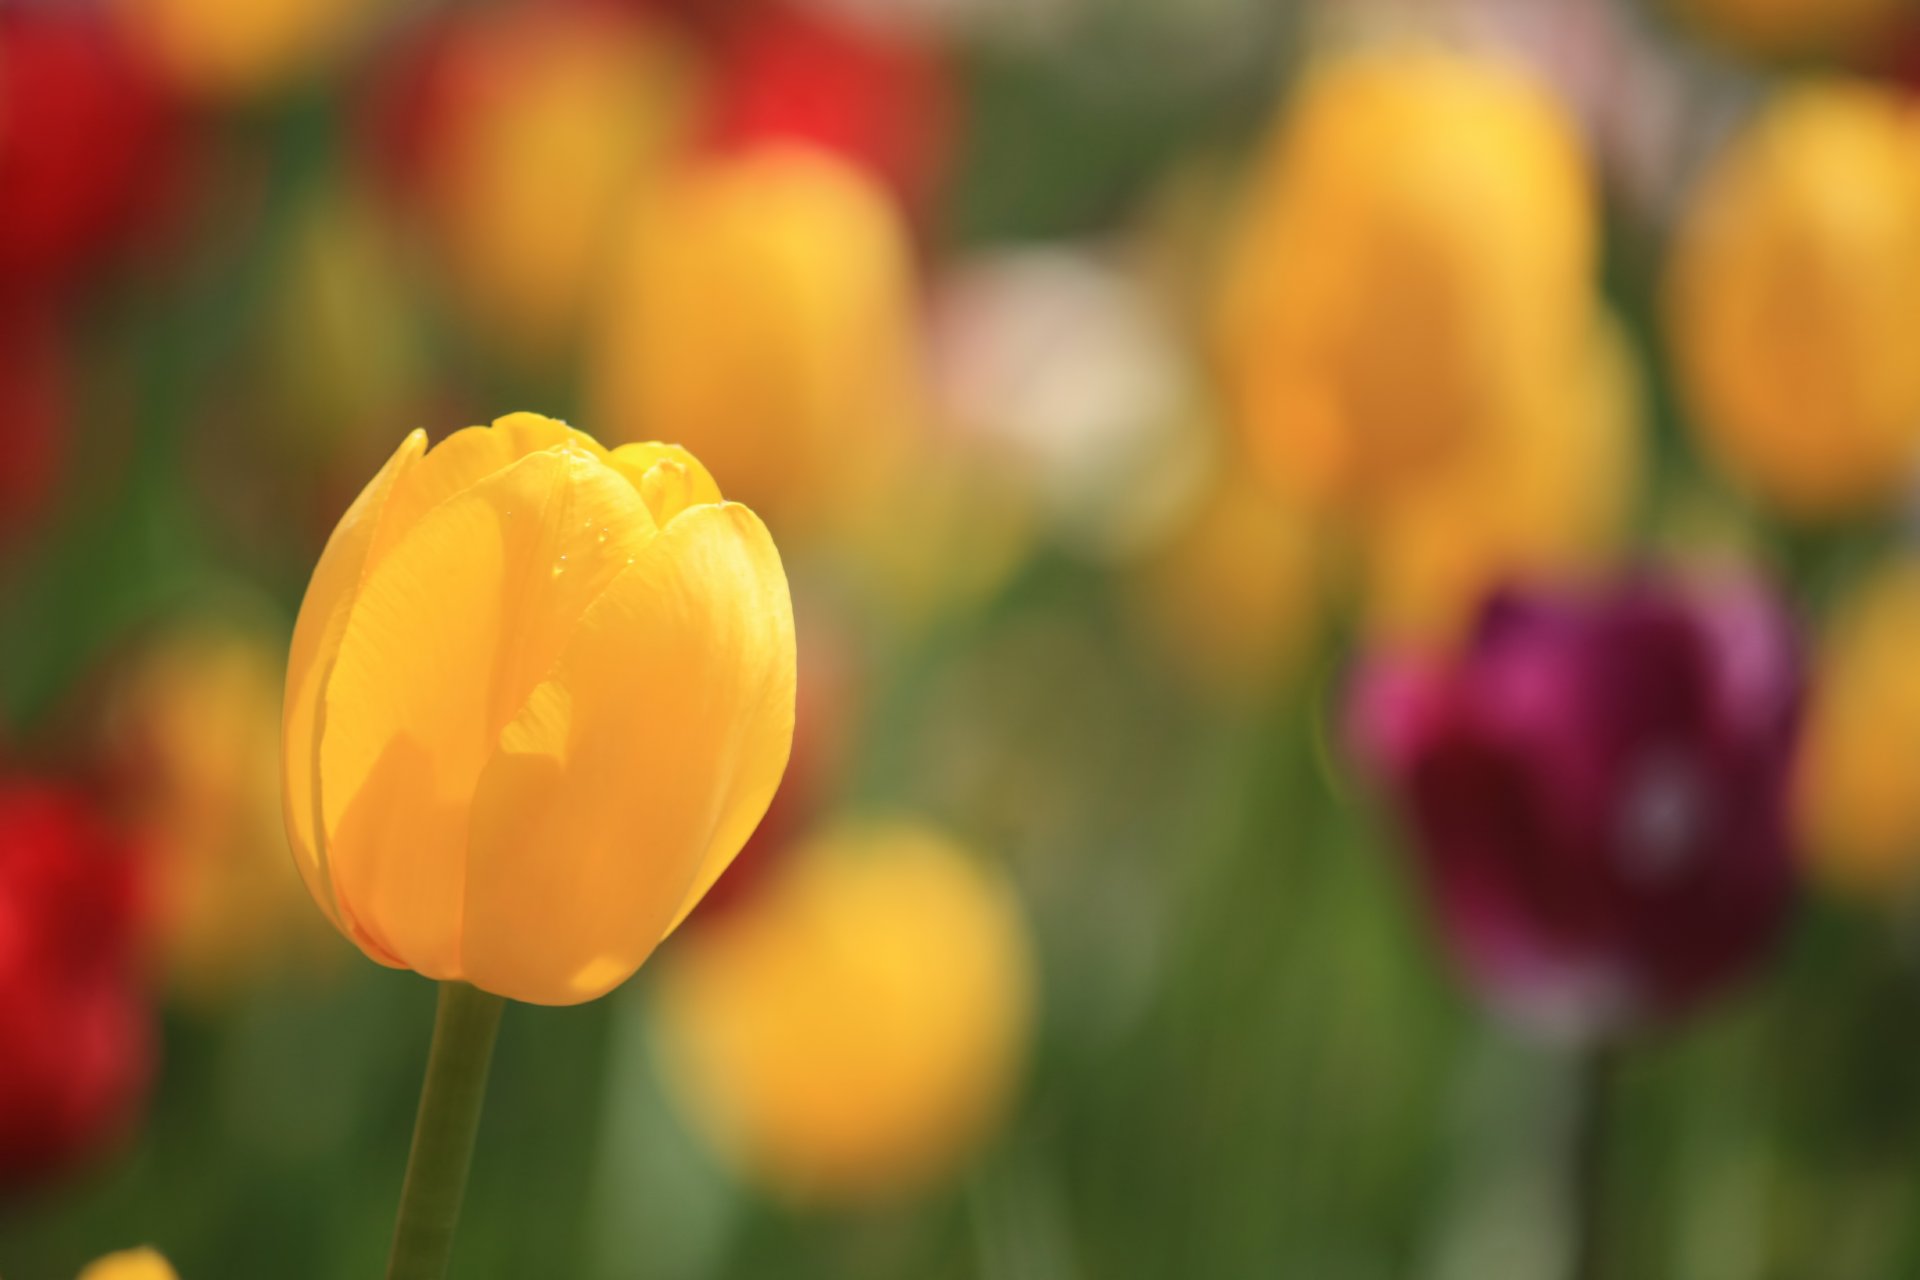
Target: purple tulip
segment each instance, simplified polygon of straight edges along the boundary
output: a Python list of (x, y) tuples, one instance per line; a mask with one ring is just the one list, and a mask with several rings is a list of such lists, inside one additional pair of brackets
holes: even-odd
[(1776, 936), (1792, 899), (1795, 877), (1788, 832), (1788, 782), (1804, 690), (1800, 654), (1790, 622), (1770, 598), (1749, 582), (1637, 579), (1599, 594), (1513, 592), (1491, 600), (1463, 652), (1449, 657), (1386, 656), (1363, 667), (1351, 710), (1359, 753), (1384, 782), (1415, 846), (1437, 921), (1461, 970), (1493, 1005), (1542, 1033), (1595, 1040), (1684, 1013), (1751, 970)]

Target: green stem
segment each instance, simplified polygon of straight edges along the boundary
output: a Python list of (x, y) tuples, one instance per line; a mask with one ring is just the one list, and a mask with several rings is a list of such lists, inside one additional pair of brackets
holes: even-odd
[(1608, 1139), (1613, 1120), (1617, 1048), (1600, 1046), (1589, 1049), (1580, 1064), (1575, 1122), (1571, 1154), (1572, 1256), (1569, 1271), (1574, 1280), (1600, 1280), (1607, 1273), (1608, 1211), (1607, 1187)]
[(438, 1280), (446, 1274), (461, 1205), (464, 1197), (495, 1039), (505, 1000), (460, 982), (443, 982), (440, 988), (434, 1031), (387, 1272), (388, 1280)]

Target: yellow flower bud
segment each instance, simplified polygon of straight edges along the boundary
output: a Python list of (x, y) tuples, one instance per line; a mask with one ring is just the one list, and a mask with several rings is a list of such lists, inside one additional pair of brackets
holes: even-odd
[(1604, 313), (1593, 320), (1586, 344), (1563, 364), (1533, 371), (1526, 415), (1483, 437), (1480, 448), (1462, 453), (1376, 515), (1361, 548), (1369, 626), (1402, 642), (1445, 644), (1457, 638), (1473, 620), (1488, 592), (1504, 582), (1604, 569), (1629, 521), (1640, 486), (1645, 406), (1640, 365), (1621, 326)]
[(152, 854), (160, 941), (169, 980), (189, 1002), (211, 1004), (272, 969), (272, 962), (325, 935), (305, 905), (300, 880), (288, 859), (275, 757), (282, 677), (280, 645), (258, 628), (204, 620), (173, 626), (144, 643), (111, 684), (103, 717), (103, 753), (121, 775), (132, 813)]
[(1769, 106), (1717, 163), (1699, 188), (1675, 243), (1668, 284), (1676, 360), (1702, 442), (1727, 472), (1757, 494), (1802, 519), (1830, 518), (1887, 501), (1907, 482), (1920, 440), (1920, 197), (1920, 122), (1898, 94), (1864, 85), (1829, 83), (1793, 89)]
[(476, 10), (460, 17), (457, 52), (475, 87), (454, 99), (430, 164), (428, 185), (439, 249), (477, 326), (510, 353), (537, 365), (571, 355), (601, 296), (606, 263), (622, 243), (625, 210), (650, 203), (661, 171), (684, 142), (698, 89), (689, 54), (659, 30), (606, 7), (528, 4)]
[(87, 1266), (79, 1275), (78, 1280), (177, 1280), (176, 1272), (158, 1252), (151, 1248), (143, 1247), (106, 1255)]
[(1913, 658), (1920, 645), (1920, 562), (1902, 561), (1877, 570), (1844, 601), (1822, 639), (1800, 766), (1798, 799), (1807, 852), (1816, 870), (1839, 885), (1866, 890), (1893, 888), (1920, 868), (1920, 705), (1920, 670)]
[(1254, 461), (1290, 498), (1363, 523), (1496, 434), (1542, 421), (1538, 401), (1544, 378), (1563, 369), (1589, 339), (1596, 228), (1589, 175), (1572, 125), (1542, 88), (1503, 64), (1432, 53), (1381, 51), (1325, 63), (1309, 75), (1252, 185), (1241, 226), (1227, 254), (1219, 333), (1222, 376)]
[(693, 1123), (742, 1171), (795, 1201), (851, 1202), (911, 1193), (951, 1173), (1004, 1112), (1029, 1036), (1033, 993), (1028, 937), (1010, 887), (941, 836), (911, 825), (840, 829), (798, 847), (753, 897), (679, 941), (658, 976), (658, 1030), (669, 1082)]
[(638, 443), (610, 451), (557, 421), (521, 413), (453, 435), (429, 452), (422, 432), (410, 435), (343, 517), (318, 563), (293, 636), (283, 720), (285, 816), (296, 859), (321, 910), (372, 959), (536, 1004), (570, 1004), (597, 997), (626, 979), (712, 884), (759, 821), (783, 772), (791, 742), (796, 667), (792, 615), (784, 571), (767, 530), (749, 508), (726, 501), (694, 456), (675, 446)]
[(709, 160), (671, 182), (638, 210), (629, 259), (615, 283), (589, 377), (596, 416), (616, 438), (658, 434), (684, 442), (707, 462), (718, 481), (782, 530), (819, 527), (871, 494), (923, 417), (910, 258), (904, 231), (885, 194), (846, 162), (804, 148), (780, 146)]
[(205, 0), (113, 0), (132, 35), (174, 81), (192, 93), (211, 98), (243, 97), (275, 91), (317, 72), (341, 54), (372, 7), (370, 0)]

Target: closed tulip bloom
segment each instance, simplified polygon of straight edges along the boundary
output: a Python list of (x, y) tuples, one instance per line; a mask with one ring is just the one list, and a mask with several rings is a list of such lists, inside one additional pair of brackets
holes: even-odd
[(1645, 405), (1639, 361), (1619, 324), (1604, 314), (1595, 319), (1588, 343), (1555, 368), (1538, 370), (1532, 417), (1454, 457), (1374, 514), (1359, 542), (1368, 628), (1375, 636), (1396, 642), (1451, 644), (1469, 630), (1486, 595), (1503, 582), (1587, 576), (1608, 565), (1628, 525), (1641, 489)]
[(1363, 522), (1462, 457), (1518, 432), (1552, 429), (1540, 402), (1590, 336), (1596, 230), (1590, 178), (1572, 124), (1544, 90), (1504, 64), (1433, 53), (1372, 53), (1327, 62), (1307, 77), (1256, 174), (1227, 257), (1217, 336), (1225, 390), (1258, 465), (1290, 497)]
[(126, 812), (147, 845), (161, 955), (174, 991), (192, 1002), (210, 1006), (271, 973), (278, 962), (327, 937), (306, 905), (300, 879), (288, 859), (275, 748), (279, 732), (283, 645), (259, 628), (208, 619), (176, 624), (146, 639), (108, 680), (101, 720), (99, 757), (113, 772)]
[(477, 331), (501, 351), (536, 367), (570, 358), (605, 285), (605, 265), (622, 244), (627, 210), (647, 202), (659, 172), (685, 140), (697, 86), (690, 55), (656, 24), (595, 0), (563, 0), (557, 3), (516, 3), (446, 11), (436, 16), (394, 62), (381, 138), (396, 179), (419, 202), (431, 249)]
[(1826, 83), (1791, 90), (1767, 107), (1703, 179), (1675, 242), (1668, 281), (1672, 340), (1694, 423), (1708, 452), (1737, 482), (1794, 517), (1823, 520), (1886, 504), (1908, 483), (1920, 444), (1920, 362), (1911, 357), (1920, 336), (1920, 116), (1896, 93), (1862, 84)]
[(80, 1273), (78, 1280), (177, 1280), (177, 1274), (160, 1253), (152, 1248), (143, 1247), (116, 1252), (97, 1259)]
[(627, 978), (723, 870), (762, 816), (788, 759), (796, 665), (791, 607), (779, 556), (757, 516), (722, 497), (701, 463), (676, 445), (636, 444), (609, 451), (584, 434), (538, 415), (520, 414), (454, 434), (429, 452), (423, 432), (411, 434), (342, 518), (317, 566), (293, 636), (283, 722), (286, 825), (307, 886), (328, 918), (374, 960), (532, 1003), (563, 1005), (595, 998)]
[(954, 1172), (1005, 1111), (1030, 1034), (1033, 977), (1028, 937), (1010, 887), (942, 836), (917, 826), (888, 825), (834, 830), (801, 847), (735, 908), (677, 942), (657, 987), (660, 1040), (671, 1084), (692, 1123), (742, 1172), (791, 1201), (846, 1203), (909, 1195)]
[(630, 254), (613, 284), (589, 376), (598, 418), (618, 438), (665, 434), (698, 453), (728, 493), (737, 493), (783, 532), (819, 530), (872, 496), (922, 417), (913, 276), (904, 230), (888, 197), (858, 169), (823, 151), (780, 144), (708, 159), (675, 178), (634, 212)]
[(1882, 567), (1851, 591), (1826, 629), (1819, 650), (1806, 740), (1799, 776), (1799, 806), (1811, 867), (1822, 877), (1843, 888), (1868, 892), (1902, 888), (1920, 868), (1920, 707), (1920, 668), (1913, 659), (1920, 646), (1920, 563), (1902, 561)]
[(70, 1171), (118, 1141), (135, 1121), (152, 1072), (155, 1041), (142, 964), (147, 923), (140, 851), (103, 817), (92, 797), (66, 783), (9, 776), (0, 780), (0, 1046), (0, 1192), (11, 1191)]
[(1796, 882), (1788, 828), (1789, 781), (1803, 687), (1796, 643), (1784, 616), (1753, 586), (1732, 582), (1681, 584), (1647, 579), (1599, 593), (1512, 593), (1492, 601), (1465, 651), (1454, 657), (1380, 656), (1362, 669), (1353, 710), (1359, 748), (1405, 825), (1440, 932), (1464, 974), (1492, 1005), (1545, 1034), (1602, 1039), (1691, 1010), (1754, 968), (1779, 930)]
[(342, 54), (374, 6), (370, 0), (253, 0), (237, 5), (225, 0), (111, 0), (135, 39), (181, 88), (193, 94), (218, 99), (237, 98), (283, 90), (326, 68)]

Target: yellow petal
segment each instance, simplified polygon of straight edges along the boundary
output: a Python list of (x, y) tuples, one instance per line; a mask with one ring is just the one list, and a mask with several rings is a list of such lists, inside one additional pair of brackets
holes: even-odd
[(419, 519), (448, 499), (535, 452), (569, 446), (604, 458), (606, 451), (597, 441), (559, 421), (532, 413), (516, 413), (497, 419), (490, 427), (469, 427), (456, 432), (437, 444), (403, 482), (395, 485), (390, 504), (392, 513), (369, 555), (369, 564), (377, 564)]
[(319, 714), (322, 693), (362, 579), (369, 551), (396, 483), (414, 469), (426, 447), (425, 433), (412, 431), (348, 509), (323, 550), (303, 602), (292, 641), (285, 686), (282, 730), (284, 811), (289, 840), (310, 893), (336, 927), (342, 926), (328, 874), (323, 825), (318, 821), (316, 776), (319, 739), (325, 725)]
[(632, 481), (662, 525), (689, 505), (715, 503), (722, 501), (721, 491), (705, 466), (686, 449), (674, 444), (649, 442), (623, 445), (611, 451), (610, 462)]
[(673, 522), (589, 610), (555, 670), (504, 734), (474, 796), (463, 964), (470, 982), (532, 1004), (572, 1004), (599, 996), (629, 976), (732, 859), (763, 814), (785, 767), (791, 744), (795, 662), (791, 606), (778, 554), (760, 519), (740, 504), (695, 507)]
[(100, 1258), (81, 1271), (78, 1280), (177, 1280), (176, 1273), (161, 1255), (151, 1248), (144, 1247), (117, 1252)]
[(548, 671), (587, 606), (657, 534), (652, 518), (630, 484), (591, 454), (565, 448), (533, 453), (437, 505), (372, 568), (347, 624), (327, 697), (328, 721), (321, 745), (321, 806), (330, 839), (334, 884), (342, 907), (387, 954), (430, 977), (456, 978), (469, 797), (500, 733)]

